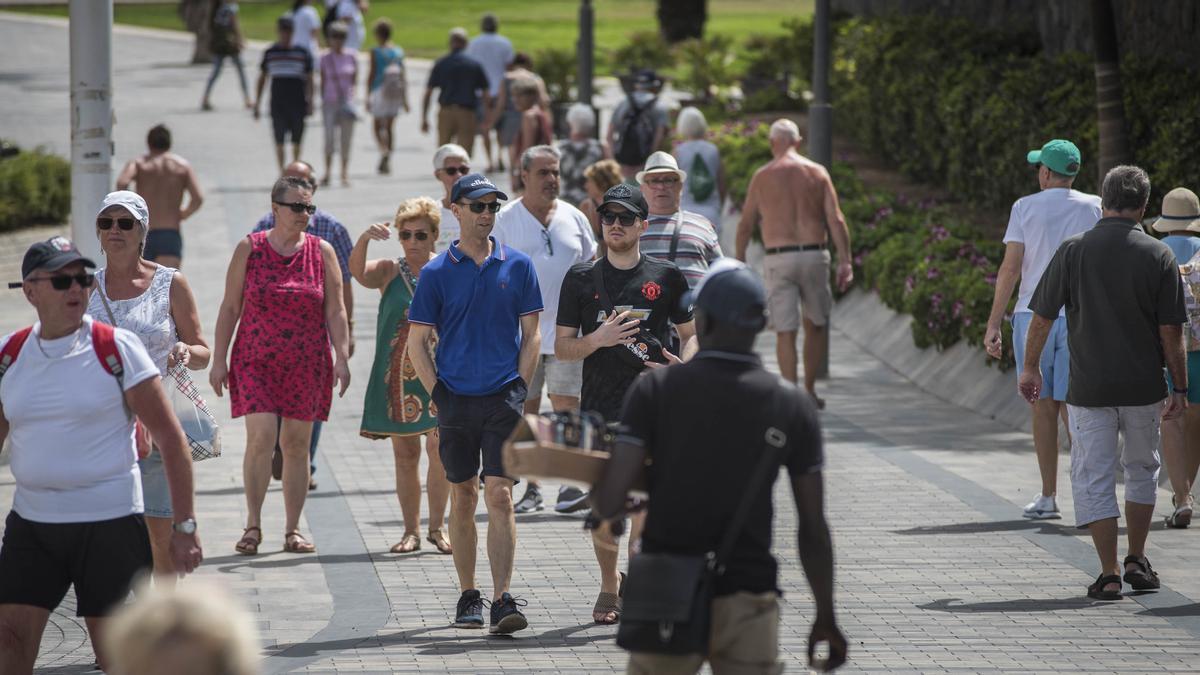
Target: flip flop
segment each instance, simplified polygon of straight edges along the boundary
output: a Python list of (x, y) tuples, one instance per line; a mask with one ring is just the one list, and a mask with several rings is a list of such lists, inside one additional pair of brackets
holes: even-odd
[[(249, 527), (244, 529), (243, 536), (235, 545), (235, 551), (242, 555), (252, 556), (257, 554), (259, 545), (261, 544), (262, 536), (262, 530), (258, 527)], [(252, 531), (258, 531), (258, 538), (253, 538), (248, 535)]]
[(412, 553), (420, 550), (420, 539), (418, 535), (411, 532), (404, 534), (401, 540), (388, 550), (392, 553), (400, 553), (398, 554)]
[(453, 553), (453, 549), (449, 541), (440, 528), (436, 530), (431, 530), (427, 535), (426, 540), (435, 545), (439, 553), (448, 555)]

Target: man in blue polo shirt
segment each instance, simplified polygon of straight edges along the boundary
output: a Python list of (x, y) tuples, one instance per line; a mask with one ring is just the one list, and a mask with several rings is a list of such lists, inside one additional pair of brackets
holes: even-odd
[[(461, 238), (424, 267), (409, 313), (410, 329), (407, 348), (417, 374), (437, 407), (440, 439), (439, 453), (452, 487), (450, 525), (454, 561), (462, 592), (457, 605), (454, 625), (461, 628), (483, 628), (483, 599), (475, 581), (477, 533), (474, 518), (478, 499), (477, 476), (482, 475), (489, 522), (487, 552), (494, 582), (490, 632), (511, 633), (529, 625), (519, 607), (525, 603), (508, 593), (516, 545), (515, 521), (511, 492), (515, 481), (504, 474), (500, 447), (518, 423), (540, 348), (538, 318), (544, 306), (531, 258), (496, 241), (491, 235), (497, 211), (507, 196), (478, 172), (461, 177), (451, 189), (451, 207), (461, 226)], [(435, 327), (438, 335), (436, 362), (429, 355), (429, 342)]]

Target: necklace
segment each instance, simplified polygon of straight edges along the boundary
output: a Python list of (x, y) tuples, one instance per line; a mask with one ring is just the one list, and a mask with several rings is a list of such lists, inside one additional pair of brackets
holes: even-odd
[(64, 358), (66, 356), (74, 352), (79, 343), (81, 331), (78, 327), (74, 333), (74, 338), (70, 346), (64, 354), (56, 357), (49, 354), (43, 347), (40, 331), (35, 332), (36, 343), (40, 351), (46, 358), (51, 360)]

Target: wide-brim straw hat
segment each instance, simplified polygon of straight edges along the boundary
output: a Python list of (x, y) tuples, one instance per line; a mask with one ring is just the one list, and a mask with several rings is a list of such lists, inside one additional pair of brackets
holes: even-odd
[(1186, 188), (1180, 187), (1172, 190), (1164, 196), (1160, 217), (1153, 224), (1154, 230), (1161, 233), (1188, 231), (1200, 233), (1200, 198), (1192, 191)]

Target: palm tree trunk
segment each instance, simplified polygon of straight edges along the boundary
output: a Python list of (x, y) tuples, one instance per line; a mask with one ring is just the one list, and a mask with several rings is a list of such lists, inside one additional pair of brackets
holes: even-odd
[(1092, 0), (1092, 16), (1097, 94), (1096, 98), (1099, 142), (1098, 170), (1101, 183), (1108, 170), (1115, 166), (1132, 161), (1126, 133), (1126, 123), (1120, 74), (1120, 65), (1115, 16), (1111, 0)]
[(211, 63), (213, 59), (210, 47), (210, 37), (214, 0), (180, 0), (178, 10), (187, 30), (195, 34), (196, 38), (192, 60), (192, 64)]

